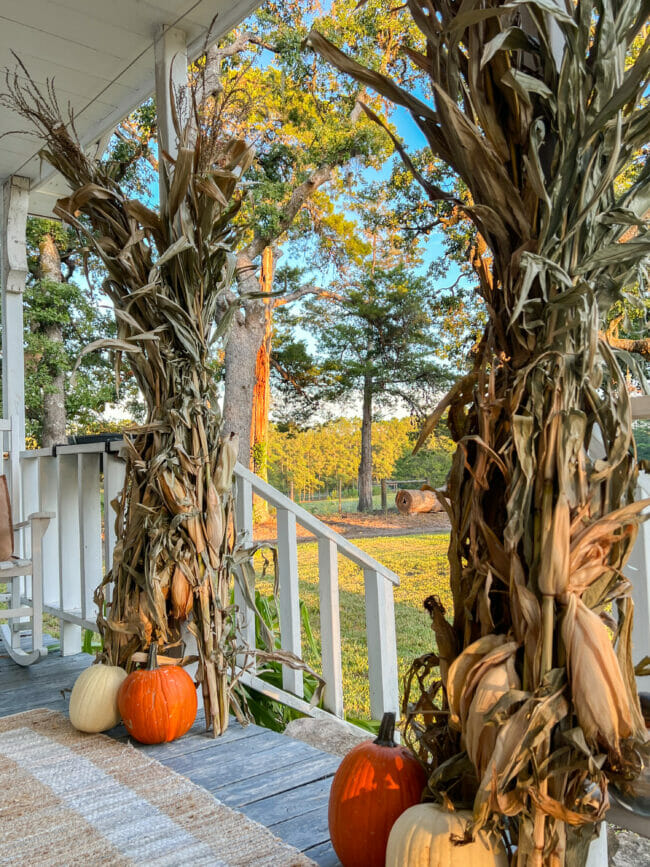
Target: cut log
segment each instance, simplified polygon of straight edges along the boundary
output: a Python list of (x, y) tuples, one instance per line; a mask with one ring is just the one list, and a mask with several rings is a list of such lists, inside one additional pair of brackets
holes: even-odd
[(397, 492), (395, 501), (398, 509), (402, 514), (408, 514), (438, 512), (444, 510), (434, 492), (430, 490), (426, 490), (404, 489)]

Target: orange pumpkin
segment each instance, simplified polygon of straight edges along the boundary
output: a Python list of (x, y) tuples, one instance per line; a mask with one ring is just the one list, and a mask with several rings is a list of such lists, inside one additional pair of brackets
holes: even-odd
[(141, 743), (154, 744), (171, 741), (184, 735), (194, 723), (197, 710), (197, 698), (195, 685), (186, 671), (179, 666), (157, 667), (157, 645), (151, 642), (146, 668), (131, 672), (123, 682), (118, 693), (118, 709), (129, 734)]
[(426, 774), (419, 762), (407, 748), (396, 745), (394, 741), (395, 713), (386, 713), (383, 717), (377, 739), (373, 742), (363, 742), (351, 750), (344, 758), (335, 775), (330, 793), (328, 822), (333, 847), (344, 867), (384, 867), (388, 837), (393, 824), (406, 809), (420, 802), (422, 792), (426, 782)]

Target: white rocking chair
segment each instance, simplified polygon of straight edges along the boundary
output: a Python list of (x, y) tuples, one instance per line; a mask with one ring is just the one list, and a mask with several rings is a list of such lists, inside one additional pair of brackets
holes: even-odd
[[(47, 655), (47, 649), (43, 644), (42, 618), (43, 607), (42, 539), (53, 514), (43, 512), (31, 514), (26, 521), (12, 524), (9, 487), (5, 476), (0, 476), (0, 584), (7, 585), (7, 592), (0, 593), (0, 601), (10, 604), (8, 609), (0, 608), (0, 618), (9, 621), (0, 625), (0, 637), (9, 656), (19, 665), (27, 666), (39, 661)], [(10, 463), (10, 476), (14, 490), (18, 474), (16, 470), (19, 455), (16, 449), (5, 452), (2, 443), (2, 434), (11, 434), (12, 423), (0, 419), (0, 471), (7, 456)], [(29, 552), (29, 557), (18, 557), (14, 552), (20, 549), (15, 545), (21, 534), (25, 543), (29, 532), (29, 543), (21, 549)], [(24, 650), (21, 646), (21, 633), (27, 630), (31, 632), (31, 650)]]

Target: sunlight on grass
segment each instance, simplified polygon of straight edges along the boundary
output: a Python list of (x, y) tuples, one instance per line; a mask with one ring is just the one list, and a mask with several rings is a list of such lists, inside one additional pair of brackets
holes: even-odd
[[(375, 538), (355, 540), (355, 544), (392, 570), (400, 577), (401, 585), (395, 588), (395, 611), (401, 696), (403, 677), (414, 657), (430, 651), (434, 646), (429, 617), (423, 609), (422, 602), (429, 595), (436, 593), (449, 613), (452, 607), (447, 558), (448, 534), (425, 535)], [(340, 555), (339, 560), (339, 580), (345, 711), (350, 717), (370, 718), (363, 577), (362, 571)], [(316, 543), (303, 543), (298, 546), (300, 597), (306, 602), (314, 635), (320, 650), (320, 627), (318, 581), (318, 552)], [(320, 670), (320, 655), (315, 657), (310, 653), (303, 631), (303, 655), (315, 669)], [(270, 595), (272, 591), (271, 581), (258, 583), (259, 592)]]

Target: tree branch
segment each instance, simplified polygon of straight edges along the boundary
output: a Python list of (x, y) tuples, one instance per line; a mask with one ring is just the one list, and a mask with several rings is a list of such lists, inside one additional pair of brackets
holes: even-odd
[(621, 350), (640, 355), (646, 358), (650, 359), (650, 338), (637, 339), (619, 338), (601, 332), (600, 336), (602, 340), (609, 344), (612, 348)]
[(274, 307), (279, 307), (297, 300), (307, 295), (313, 295), (319, 298), (325, 298), (339, 302), (343, 302), (343, 297), (337, 293), (331, 291), (331, 290), (312, 285), (307, 285), (281, 296), (274, 300)]

